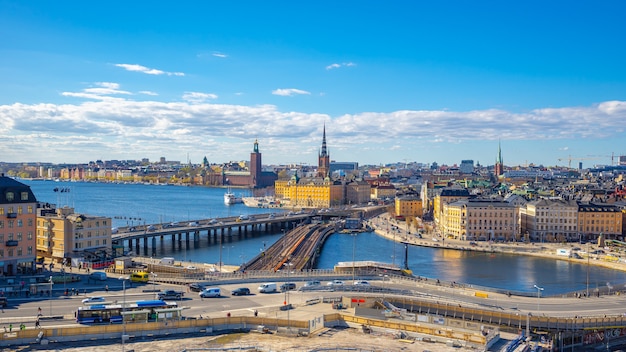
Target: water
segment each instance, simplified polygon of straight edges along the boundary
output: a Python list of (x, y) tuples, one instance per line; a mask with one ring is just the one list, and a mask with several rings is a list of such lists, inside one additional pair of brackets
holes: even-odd
[[(21, 180), (30, 186), (39, 201), (74, 207), (77, 213), (112, 217), (114, 227), (177, 221), (184, 222), (210, 218), (281, 211), (276, 209), (249, 208), (242, 204), (227, 206), (223, 203), (224, 188), (218, 188), (75, 182), (33, 181)], [(514, 291), (536, 292), (534, 285), (544, 288), (543, 294), (550, 295), (574, 291), (585, 292), (587, 285), (587, 270), (589, 270), (589, 284), (590, 290), (610, 284), (613, 290), (623, 289), (626, 281), (626, 273), (593, 266), (570, 263), (566, 261), (523, 256), (409, 246), (408, 251), (408, 265), (415, 275), (446, 281), (453, 281)], [(329, 237), (322, 250), (317, 267), (329, 270), (338, 262), (354, 260), (369, 260), (404, 265), (404, 246), (367, 231), (354, 237), (348, 234), (335, 234)], [(209, 242), (205, 235), (196, 249), (173, 249), (170, 243), (157, 244), (157, 257), (172, 256), (179, 260), (209, 263), (218, 263), (221, 258), (224, 264), (239, 265), (259, 254), (264, 248), (272, 245), (283, 233), (251, 237), (241, 241), (227, 239), (221, 246)], [(249, 191), (233, 189), (236, 195), (247, 195)]]

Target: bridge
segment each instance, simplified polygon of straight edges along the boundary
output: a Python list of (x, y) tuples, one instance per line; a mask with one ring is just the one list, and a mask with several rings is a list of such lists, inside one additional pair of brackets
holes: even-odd
[(186, 223), (167, 223), (149, 224), (138, 226), (120, 227), (112, 237), (113, 247), (134, 249), (136, 255), (142, 253), (147, 256), (156, 253), (157, 237), (164, 243), (167, 237), (171, 238), (172, 247), (180, 249), (191, 249), (191, 240), (197, 249), (202, 235), (204, 235), (214, 239), (213, 243), (223, 243), (225, 237), (238, 236), (246, 237), (253, 232), (259, 232), (274, 233), (295, 228), (298, 224), (310, 221), (310, 217), (314, 215), (309, 213), (285, 213), (280, 215), (270, 214), (260, 214), (243, 217), (229, 217), (214, 219), (193, 220)]

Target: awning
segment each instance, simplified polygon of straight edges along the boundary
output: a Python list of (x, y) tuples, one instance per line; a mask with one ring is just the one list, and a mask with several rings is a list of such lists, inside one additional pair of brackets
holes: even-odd
[(172, 312), (177, 311), (181, 311), (185, 308), (181, 307), (175, 307), (177, 308), (172, 308), (158, 309), (154, 309), (155, 312), (158, 313)]

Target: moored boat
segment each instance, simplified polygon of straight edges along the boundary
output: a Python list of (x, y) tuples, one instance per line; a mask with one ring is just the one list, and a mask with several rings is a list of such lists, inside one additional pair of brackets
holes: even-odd
[(239, 203), (242, 203), (243, 201), (241, 197), (237, 197), (229, 188), (225, 194), (224, 195), (224, 203), (227, 205), (231, 205)]

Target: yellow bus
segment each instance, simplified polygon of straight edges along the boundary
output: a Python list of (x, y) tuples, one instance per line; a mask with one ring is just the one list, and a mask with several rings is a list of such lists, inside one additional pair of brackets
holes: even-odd
[(137, 273), (132, 273), (130, 276), (130, 281), (133, 282), (141, 282), (145, 283), (149, 281), (150, 279), (150, 274), (146, 272), (135, 272)]

